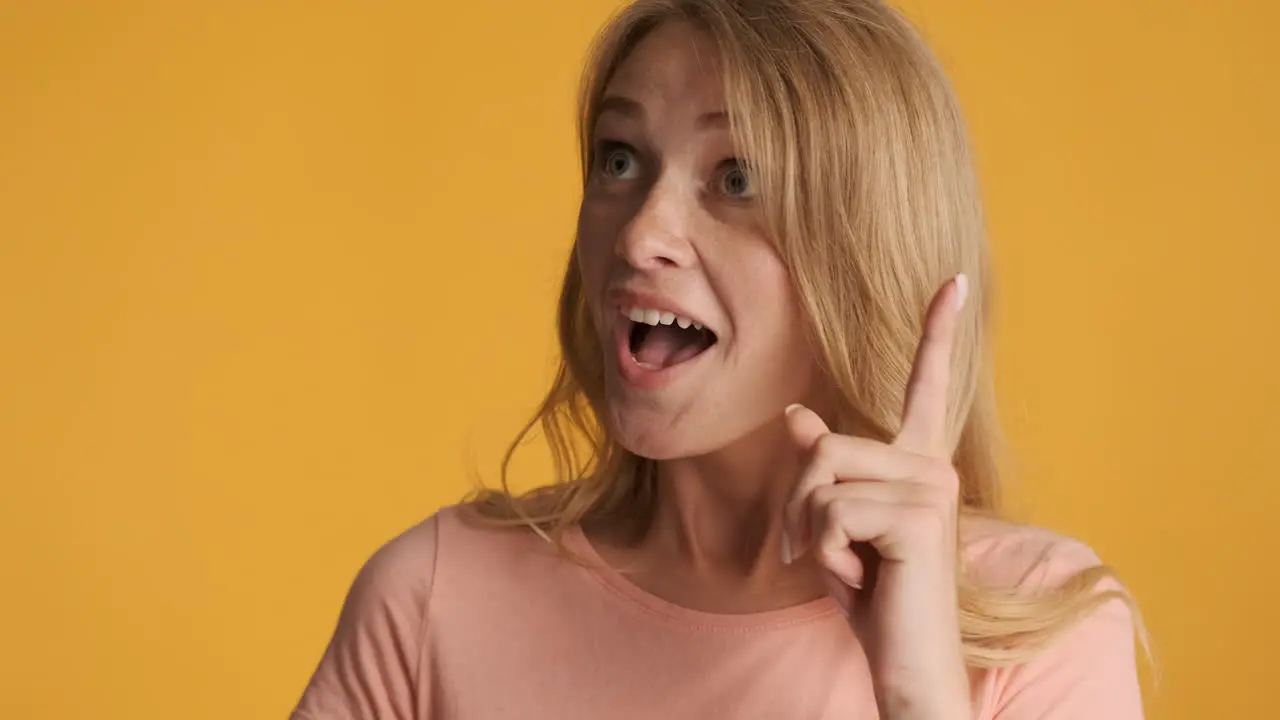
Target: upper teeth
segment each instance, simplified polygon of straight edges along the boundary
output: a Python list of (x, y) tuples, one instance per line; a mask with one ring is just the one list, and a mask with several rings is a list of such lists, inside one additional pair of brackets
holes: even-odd
[(623, 313), (632, 321), (653, 326), (674, 324), (683, 329), (691, 326), (698, 330), (702, 330), (703, 326), (694, 322), (690, 319), (670, 312), (636, 307), (637, 308), (624, 308)]

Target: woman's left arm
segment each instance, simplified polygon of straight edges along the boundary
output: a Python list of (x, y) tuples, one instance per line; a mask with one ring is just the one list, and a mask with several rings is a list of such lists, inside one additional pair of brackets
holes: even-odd
[[(947, 427), (951, 352), (957, 317), (963, 307), (967, 288), (962, 275), (939, 291), (931, 304), (907, 391), (902, 430), (891, 443), (833, 433), (816, 413), (797, 405), (787, 410), (787, 422), (795, 441), (809, 457), (786, 510), (784, 562), (810, 550), (866, 651), (881, 717), (887, 720), (969, 720), (971, 713), (970, 687), (961, 644), (956, 590), (959, 480), (951, 463)], [(1005, 674), (994, 715), (998, 720), (1134, 720), (1143, 717), (1135, 669), (1131, 619), (1108, 604), (1035, 659)]]
[(820, 567), (835, 599), (844, 608), (867, 655), (881, 718), (888, 720), (970, 720), (970, 688), (960, 638), (956, 584), (959, 479), (950, 459), (952, 452), (947, 423), (952, 348), (959, 315), (967, 295), (967, 280), (962, 274), (942, 287), (931, 302), (907, 389), (902, 427), (891, 443), (831, 432), (818, 414), (799, 405), (788, 408), (785, 420), (798, 448), (809, 457), (787, 505), (783, 545), (784, 563), (809, 550)]

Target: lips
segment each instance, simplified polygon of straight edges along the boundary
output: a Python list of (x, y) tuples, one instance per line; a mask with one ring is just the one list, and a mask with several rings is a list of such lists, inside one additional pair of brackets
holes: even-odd
[(691, 319), (671, 312), (640, 308), (625, 308), (622, 313), (629, 319), (628, 346), (631, 352), (633, 361), (646, 370), (662, 370), (687, 362), (714, 345), (717, 339), (714, 333)]
[(611, 305), (619, 311), (614, 323), (618, 365), (623, 380), (638, 387), (651, 389), (666, 385), (694, 365), (719, 341), (716, 333), (693, 314), (662, 297), (632, 292), (611, 293)]

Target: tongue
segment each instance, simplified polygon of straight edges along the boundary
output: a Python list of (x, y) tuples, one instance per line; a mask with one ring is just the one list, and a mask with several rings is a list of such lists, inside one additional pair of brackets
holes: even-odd
[(702, 338), (703, 332), (691, 329), (684, 330), (674, 325), (658, 325), (648, 330), (640, 340), (639, 345), (634, 354), (636, 361), (641, 364), (653, 368), (666, 368), (692, 358), (706, 348)]

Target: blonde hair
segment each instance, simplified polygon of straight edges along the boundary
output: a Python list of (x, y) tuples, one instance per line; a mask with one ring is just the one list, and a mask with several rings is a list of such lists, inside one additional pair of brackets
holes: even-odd
[[(964, 123), (954, 93), (933, 55), (905, 18), (879, 0), (639, 0), (623, 9), (597, 38), (581, 84), (579, 127), (584, 185), (593, 169), (592, 136), (600, 99), (613, 72), (641, 38), (663, 22), (692, 22), (718, 46), (735, 141), (758, 186), (766, 222), (793, 277), (823, 367), (839, 398), (838, 431), (887, 440), (895, 435), (926, 306), (936, 289), (959, 270), (971, 277), (971, 302), (979, 311), (967, 314), (956, 338), (950, 417), (964, 515), (996, 515), (999, 511), (999, 442), (987, 333), (992, 283), (979, 191)], [(599, 419), (604, 408), (602, 350), (588, 316), (577, 261), (571, 253), (559, 302), (558, 330), (563, 359), (549, 393), (503, 458), (501, 491), (481, 491), (471, 506), (486, 523), (527, 526), (560, 544), (564, 530), (583, 521), (644, 520), (652, 510), (654, 463), (622, 449)], [(1115, 579), (1107, 567), (1084, 570), (1062, 586), (1032, 598), (976, 585), (961, 574), (958, 581), (961, 628), (967, 663), (977, 668), (1019, 663), (1110, 598), (1132, 602), (1121, 590), (1097, 591), (1098, 583)], [(513, 454), (539, 425), (550, 447), (558, 482), (522, 495), (511, 492), (508, 477)]]

